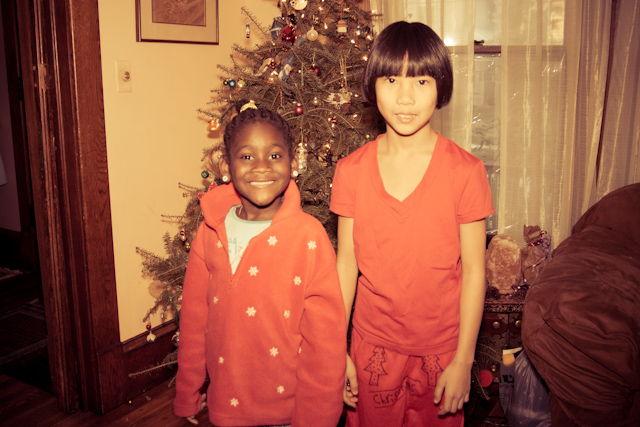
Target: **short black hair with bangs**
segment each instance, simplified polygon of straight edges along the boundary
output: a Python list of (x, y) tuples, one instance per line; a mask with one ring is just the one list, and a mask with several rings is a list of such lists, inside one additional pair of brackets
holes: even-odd
[(451, 98), (453, 89), (453, 74), (449, 51), (442, 40), (431, 28), (424, 24), (415, 22), (398, 21), (387, 26), (376, 38), (371, 49), (368, 60), (365, 66), (362, 83), (364, 96), (368, 102), (376, 104), (375, 84), (379, 77), (398, 76), (402, 74), (405, 58), (407, 58), (407, 76), (412, 77), (429, 75), (436, 80), (437, 94), (437, 103), (436, 108), (440, 109), (448, 104)]

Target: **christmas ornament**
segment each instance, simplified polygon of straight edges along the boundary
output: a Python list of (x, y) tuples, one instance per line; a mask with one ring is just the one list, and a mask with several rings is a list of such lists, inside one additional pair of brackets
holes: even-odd
[(303, 114), (303, 109), (302, 105), (298, 104), (294, 109), (294, 113), (298, 116)]
[(345, 20), (341, 19), (340, 19), (337, 24), (337, 33), (340, 34), (346, 34), (347, 32), (347, 24)]
[(188, 251), (190, 250), (190, 246), (191, 247), (189, 242), (188, 241), (185, 245), (185, 249)]
[(147, 339), (146, 339), (148, 343), (154, 343), (156, 340), (156, 336), (151, 332), (150, 332), (147, 337)]
[(281, 32), (282, 30), (286, 25), (283, 18), (279, 17), (275, 18), (270, 29), (271, 36), (273, 41), (279, 40), (280, 38)]
[(351, 100), (352, 93), (345, 90), (346, 89), (342, 89), (337, 93), (331, 93), (326, 97), (326, 102), (336, 105), (348, 104)]
[(276, 65), (276, 61), (272, 58), (271, 58), (266, 59), (269, 61), (268, 64), (269, 67), (273, 69), (275, 69)]
[(307, 0), (291, 0), (290, 3), (291, 6), (296, 10), (303, 10), (307, 6), (308, 2)]
[(156, 341), (156, 337), (151, 330), (151, 325), (148, 323), (146, 326), (146, 328), (149, 332), (146, 339), (148, 343), (152, 343)]
[(237, 81), (237, 85), (240, 89), (241, 88), (245, 86), (245, 84), (244, 80), (240, 79)]
[(178, 331), (172, 336), (171, 340), (175, 347), (179, 347), (179, 336), (180, 332)]
[(215, 119), (213, 119), (208, 122), (208, 130), (211, 131), (215, 131), (219, 129), (220, 125), (220, 124), (219, 120)]
[(205, 179), (209, 177), (209, 175), (208, 171), (204, 170), (206, 171), (202, 171), (201, 176), (203, 176), (201, 177)]
[(279, 74), (279, 76), (280, 80), (285, 81), (286, 81), (291, 71), (292, 67), (293, 66), (287, 63), (283, 68)]
[(227, 83), (230, 88), (235, 88), (237, 83), (235, 80), (231, 79), (229, 79)]
[(295, 30), (293, 26), (289, 25), (282, 30), (281, 34), (281, 38), (283, 42), (292, 43), (295, 41)]
[(313, 28), (310, 28), (306, 34), (309, 41), (314, 41), (318, 39), (319, 35), (317, 31), (312, 27)]
[(301, 142), (297, 147), (296, 151), (296, 155), (298, 162), (298, 169), (300, 173), (301, 173), (307, 170), (307, 152), (305, 148)]
[(479, 374), (480, 380), (480, 384), (483, 388), (487, 388), (488, 387), (493, 383), (493, 374), (488, 370), (481, 370)]
[(290, 14), (288, 17), (290, 22), (292, 26), (295, 26), (297, 23), (297, 19), (295, 14)]
[(361, 36), (362, 35), (362, 31), (361, 27), (358, 26), (355, 31), (355, 33), (357, 36)]
[(251, 24), (247, 23), (245, 28), (245, 32), (246, 38), (250, 38), (250, 25)]
[(310, 71), (315, 73), (316, 75), (316, 76), (320, 77), (321, 73), (321, 68), (314, 64), (309, 68)]
[[(182, 228), (180, 232), (180, 238), (182, 241), (186, 241), (186, 232), (184, 228)], [(205, 170), (204, 172), (206, 172)], [(207, 174), (208, 176), (208, 173)]]
[(220, 149), (218, 149), (216, 150), (211, 152), (211, 153), (209, 156), (211, 162), (214, 166), (218, 165), (219, 161), (220, 158), (222, 154)]
[(317, 97), (314, 96), (312, 103), (317, 106), (318, 104), (319, 106), (319, 101)]

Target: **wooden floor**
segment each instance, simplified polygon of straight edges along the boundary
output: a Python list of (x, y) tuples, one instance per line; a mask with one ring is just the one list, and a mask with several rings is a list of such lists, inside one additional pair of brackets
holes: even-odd
[[(0, 425), (4, 427), (12, 426), (25, 427), (137, 426), (170, 427), (192, 426), (185, 420), (172, 414), (172, 405), (175, 389), (164, 383), (104, 416), (99, 416), (89, 412), (66, 413), (59, 410), (56, 397), (47, 392), (6, 375), (0, 373)], [(508, 426), (495, 400), (480, 402), (479, 407), (466, 407), (466, 427)], [(205, 410), (197, 416), (200, 426), (211, 426)], [(469, 408), (473, 410), (474, 414), (468, 413)]]
[[(41, 427), (120, 426), (143, 426), (166, 427), (191, 426), (186, 420), (174, 416), (172, 412), (172, 403), (175, 392), (174, 388), (163, 384), (143, 394), (131, 402), (104, 416), (99, 416), (89, 412), (66, 413), (59, 410), (56, 398), (47, 392), (22, 382), (6, 375), (0, 374), (0, 425), (4, 427), (12, 426), (21, 427)], [(210, 426), (206, 412), (200, 413), (197, 418), (200, 422), (200, 426)]]

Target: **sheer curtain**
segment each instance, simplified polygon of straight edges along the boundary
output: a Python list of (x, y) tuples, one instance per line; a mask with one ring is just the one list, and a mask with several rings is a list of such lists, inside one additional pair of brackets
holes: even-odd
[(604, 117), (604, 123), (601, 148), (600, 165), (597, 185), (596, 198), (598, 199), (612, 190), (630, 183), (640, 182), (640, 86), (639, 82), (640, 66), (640, 1), (626, 1), (619, 1), (620, 9), (616, 16), (616, 24), (611, 65), (610, 81)]
[[(403, 0), (370, 0), (371, 9), (381, 14), (376, 30), (398, 20), (419, 21), (431, 26), (450, 46), (455, 72), (453, 101), (434, 117), (434, 127), (444, 135), (481, 158), (487, 166), (497, 213), (488, 222), (488, 228), (509, 235), (523, 244), (523, 225), (538, 225), (550, 233), (554, 247), (570, 234), (572, 226), (586, 209), (605, 194), (624, 185), (640, 181), (639, 161), (640, 89), (638, 84), (640, 25), (640, 0)], [(500, 54), (474, 54), (474, 40), (484, 40), (484, 44), (500, 46)], [(612, 17), (616, 24), (611, 53), (610, 46)]]

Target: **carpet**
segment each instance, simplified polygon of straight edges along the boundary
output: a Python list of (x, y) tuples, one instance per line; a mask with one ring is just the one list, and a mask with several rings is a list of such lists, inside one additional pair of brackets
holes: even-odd
[(35, 300), (27, 304), (0, 314), (0, 323), (3, 327), (4, 336), (0, 343), (0, 371), (13, 377), (48, 391), (51, 381), (48, 364), (46, 323), (44, 309), (39, 300)]

